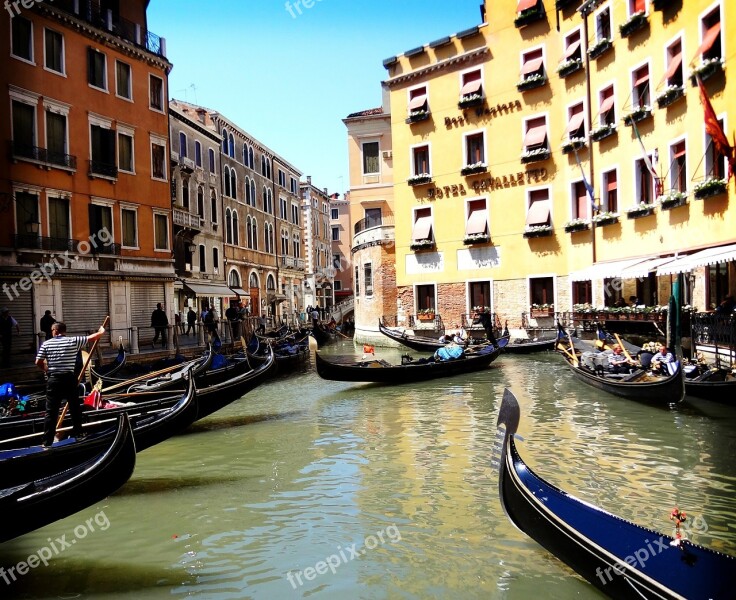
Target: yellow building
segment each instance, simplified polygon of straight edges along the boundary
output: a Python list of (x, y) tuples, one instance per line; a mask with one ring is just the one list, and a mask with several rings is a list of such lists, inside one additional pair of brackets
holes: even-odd
[(735, 193), (722, 183), (727, 167), (705, 130), (703, 108), (691, 75), (701, 71), (707, 93), (728, 137), (736, 124), (735, 85), (724, 76), (736, 22), (726, 1), (658, 2), (635, 0), (579, 3), (532, 0), (485, 0), (483, 24), (385, 60), (390, 95), (396, 229), (397, 318), (400, 324), (413, 324), (414, 314), (436, 310), (445, 326), (483, 305), (513, 323), (532, 310), (570, 311), (574, 304), (612, 305), (619, 297), (637, 296), (641, 304), (667, 303), (672, 276), (687, 272), (684, 301), (705, 309), (736, 289), (736, 210), (730, 203)]

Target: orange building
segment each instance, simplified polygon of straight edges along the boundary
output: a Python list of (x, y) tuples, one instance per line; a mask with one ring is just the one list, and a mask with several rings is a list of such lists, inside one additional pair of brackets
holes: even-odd
[(60, 0), (17, 9), (10, 18), (0, 18), (0, 39), (9, 40), (0, 76), (0, 113), (11, 116), (0, 120), (0, 136), (8, 145), (9, 159), (0, 162), (0, 260), (3, 301), (20, 324), (21, 337), (14, 349), (31, 351), (36, 346), (39, 320), (47, 309), (73, 333), (95, 330), (109, 314), (113, 338), (138, 343), (132, 327), (148, 328), (157, 301), (168, 305), (173, 296), (173, 271), (168, 156), (168, 75), (173, 65), (166, 59), (165, 41), (147, 29), (146, 0), (130, 0), (124, 3), (89, 0)]

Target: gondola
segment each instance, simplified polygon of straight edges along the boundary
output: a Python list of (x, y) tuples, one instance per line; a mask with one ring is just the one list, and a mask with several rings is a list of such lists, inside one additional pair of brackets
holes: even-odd
[(705, 399), (711, 401), (732, 404), (736, 401), (736, 377), (732, 371), (727, 369), (712, 368), (703, 372), (695, 370), (692, 374), (686, 374), (684, 382), (685, 384), (685, 394), (690, 397)]
[(319, 348), (336, 340), (336, 335), (328, 330), (323, 326), (318, 323), (311, 328), (310, 333), (317, 343)]
[(608, 596), (615, 598), (678, 599), (711, 599), (732, 597), (736, 586), (736, 558), (682, 540), (678, 543), (671, 537), (635, 524), (567, 494), (535, 474), (520, 457), (514, 439), (520, 419), (519, 405), (513, 394), (506, 389), (497, 423), (505, 428), (499, 463), (499, 495), (503, 509), (512, 523)]
[(488, 345), (473, 353), (469, 353), (460, 358), (446, 361), (435, 361), (431, 359), (422, 359), (405, 363), (400, 365), (393, 365), (381, 360), (365, 360), (357, 362), (332, 362), (322, 357), (318, 351), (316, 355), (317, 374), (324, 379), (352, 382), (370, 382), (399, 384), (452, 376), (478, 371), (486, 368), (501, 354), (501, 349)]
[(108, 377), (113, 377), (125, 367), (127, 359), (127, 353), (122, 343), (119, 347), (118, 353), (114, 360), (111, 363), (97, 367), (90, 367), (90, 372), (93, 382), (94, 382), (101, 378)]
[(507, 344), (504, 350), (506, 353), (513, 354), (526, 354), (551, 350), (554, 350), (557, 337), (553, 338), (538, 340), (516, 340)]
[(273, 371), (274, 375), (278, 373), (287, 373), (297, 365), (302, 363), (308, 360), (310, 355), (309, 344), (309, 334), (305, 332), (300, 339), (288, 339), (294, 336), (288, 336), (277, 341), (265, 341), (262, 343), (258, 337), (254, 336), (245, 348), (250, 357), (263, 357), (268, 347), (272, 347), (275, 357), (276, 367)]
[(132, 475), (136, 459), (136, 448), (128, 416), (124, 414), (118, 417), (116, 432), (109, 445), (96, 456), (69, 469), (46, 478), (34, 480), (28, 479), (20, 485), (0, 488), (0, 513), (3, 517), (0, 521), (0, 543), (27, 533), (73, 514), (95, 504), (119, 489)]
[[(0, 482), (9, 487), (29, 480), (45, 477), (70, 468), (95, 456), (109, 445), (116, 432), (115, 424), (120, 414), (108, 414), (103, 410), (98, 413), (101, 418), (84, 426), (85, 437), (81, 439), (69, 438), (56, 442), (49, 449), (41, 448), (42, 432), (10, 440), (0, 441)], [(137, 451), (141, 451), (162, 442), (192, 424), (198, 417), (197, 398), (194, 382), (190, 380), (188, 389), (175, 405), (163, 410), (147, 412), (131, 410), (125, 412), (129, 418)], [(68, 427), (60, 430), (60, 434), (65, 435), (70, 433)]]
[(630, 374), (609, 374), (602, 370), (595, 371), (583, 365), (579, 354), (575, 354), (575, 360), (569, 351), (563, 349), (560, 354), (575, 377), (589, 385), (618, 396), (637, 401), (664, 406), (677, 403), (683, 399), (685, 390), (681, 364), (678, 360), (672, 373), (668, 375), (653, 375), (643, 369), (638, 369)]
[(418, 352), (434, 352), (440, 348), (444, 347), (447, 343), (441, 342), (435, 338), (431, 338), (409, 334), (405, 331), (400, 332), (396, 330), (387, 327), (379, 320), (378, 326), (381, 333), (387, 337), (409, 348)]

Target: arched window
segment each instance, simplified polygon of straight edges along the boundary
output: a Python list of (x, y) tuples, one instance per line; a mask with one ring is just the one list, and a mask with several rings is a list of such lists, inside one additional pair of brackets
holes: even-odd
[(234, 167), (230, 172), (230, 176), (231, 182), (230, 186), (231, 190), (231, 197), (237, 200), (237, 177)]
[(225, 166), (224, 173), (224, 194), (229, 197), (231, 196), (230, 189), (230, 168), (227, 166)]
[(249, 146), (248, 152), (248, 156), (249, 160), (248, 164), (251, 169), (254, 169), (254, 155), (253, 148)]
[(190, 203), (189, 190), (189, 178), (182, 178), (182, 205), (185, 209), (189, 210)]
[(225, 214), (225, 240), (227, 244), (232, 244), (232, 221), (231, 212), (229, 208), (227, 208)]
[(253, 248), (254, 250), (258, 250), (259, 246), (258, 241), (258, 226), (257, 222), (254, 218), (252, 223), (253, 235)]
[(251, 198), (252, 206), (255, 207), (257, 206), (257, 202), (256, 189), (255, 179), (253, 179), (250, 184), (251, 186)]
[(237, 211), (233, 211), (232, 218), (233, 240), (233, 245), (239, 245), (239, 231)]
[(281, 252), (283, 256), (289, 256), (289, 235), (286, 230), (282, 230), (281, 235)]
[(258, 278), (256, 274), (255, 273), (251, 273), (249, 279), (249, 287), (252, 288), (258, 288), (260, 287)]
[(246, 176), (245, 179), (245, 201), (247, 205), (250, 205), (251, 201), (250, 188), (250, 180), (248, 176)]
[(243, 164), (248, 167), (248, 155), (247, 146), (244, 142), (242, 151), (243, 153)]
[(272, 190), (268, 188), (267, 193), (267, 202), (268, 200), (267, 208), (265, 209), (269, 214), (273, 214), (273, 199)]
[(253, 238), (252, 225), (252, 220), (250, 216), (247, 216), (246, 221), (246, 236), (247, 248), (252, 249)]
[(213, 269), (216, 274), (219, 270), (219, 251), (217, 247), (213, 247), (212, 251), (213, 263)]
[(264, 185), (262, 195), (262, 204), (263, 202), (262, 209), (267, 212), (267, 189)]
[(269, 274), (267, 278), (267, 291), (272, 292), (274, 292), (276, 288), (275, 281), (273, 275)]
[(266, 174), (266, 161), (265, 156), (262, 155), (261, 158), (261, 172), (264, 177)]
[(202, 168), (202, 148), (201, 143), (197, 140), (195, 140), (195, 165), (200, 168)]
[(229, 155), (231, 158), (235, 158), (234, 137), (232, 133), (230, 133), (229, 138)]
[(180, 132), (179, 139), (179, 153), (181, 157), (187, 157), (187, 137), (184, 132)]
[(267, 165), (267, 171), (266, 175), (269, 180), (272, 180), (271, 159), (267, 159), (266, 163)]
[(217, 200), (216, 193), (213, 189), (211, 192), (211, 221), (216, 224), (218, 221)]
[(222, 133), (223, 138), (222, 145), (222, 150), (223, 154), (227, 155), (228, 153), (228, 134), (226, 128), (223, 128)]
[(204, 190), (202, 186), (198, 186), (197, 193), (197, 213), (201, 218), (205, 218), (204, 199)]
[(241, 286), (239, 273), (236, 269), (232, 269), (228, 275), (228, 286), (232, 288), (240, 288)]
[(298, 234), (294, 234), (292, 243), (293, 249), (293, 255), (296, 259), (300, 258), (300, 241), (299, 236)]
[(206, 249), (205, 245), (201, 244), (199, 246), (199, 272), (203, 273), (206, 272)]

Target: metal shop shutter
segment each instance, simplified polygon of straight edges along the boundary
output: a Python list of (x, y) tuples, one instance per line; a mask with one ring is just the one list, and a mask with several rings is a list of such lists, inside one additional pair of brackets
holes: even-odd
[(8, 281), (3, 280), (2, 283), (8, 283), (8, 292), (11, 298), (5, 293), (0, 297), (0, 306), (8, 308), (12, 317), (18, 322), (20, 331), (19, 338), (13, 329), (13, 341), (12, 348), (13, 352), (20, 352), (24, 353), (35, 352), (39, 339), (36, 335), (40, 327), (40, 318), (36, 320), (33, 313), (33, 303), (32, 288), (23, 292), (18, 285), (20, 280)]
[(165, 288), (164, 284), (160, 283), (138, 282), (130, 282), (130, 297), (131, 325), (139, 327), (139, 344), (150, 344), (154, 336), (154, 330), (150, 327), (151, 319), (151, 315), (159, 302), (166, 306)]
[[(63, 280), (61, 284), (62, 306), (63, 320), (67, 327), (67, 335), (85, 335), (93, 333), (102, 325), (105, 319), (110, 313), (109, 290), (108, 283), (104, 281), (76, 280)], [(109, 343), (109, 334), (105, 334), (100, 342), (103, 346)]]

